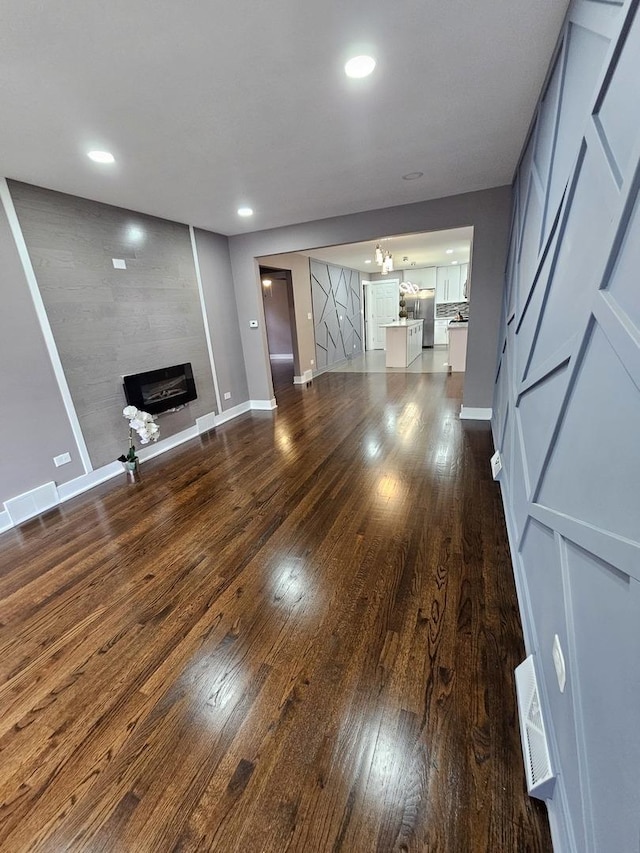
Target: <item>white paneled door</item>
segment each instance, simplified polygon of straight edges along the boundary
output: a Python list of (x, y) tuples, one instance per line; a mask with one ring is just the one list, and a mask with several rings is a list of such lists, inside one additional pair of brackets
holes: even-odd
[(399, 280), (395, 279), (385, 282), (370, 282), (365, 285), (366, 315), (366, 349), (385, 349), (385, 330), (383, 326), (398, 319), (399, 305)]

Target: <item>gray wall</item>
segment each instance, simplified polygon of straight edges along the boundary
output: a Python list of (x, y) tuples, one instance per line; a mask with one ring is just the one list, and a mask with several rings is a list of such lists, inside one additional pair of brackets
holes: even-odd
[[(0, 205), (0, 379), (0, 396), (2, 412), (0, 419), (0, 503), (50, 481), (62, 483), (81, 475), (84, 471), (46, 347), (12, 234), (4, 210)], [(52, 457), (70, 451), (72, 462), (60, 468), (54, 466)]]
[[(199, 229), (194, 229), (202, 285), (222, 405), (223, 411), (249, 399), (236, 305), (227, 237)], [(229, 400), (224, 400), (224, 392), (230, 392), (232, 396)]]
[[(180, 412), (160, 415), (161, 437), (165, 438), (194, 423), (195, 418), (215, 410), (214, 392), (188, 227), (183, 225), (13, 181), (8, 183), (93, 467), (109, 463), (126, 449), (126, 424), (120, 411), (125, 404), (121, 376), (189, 361), (193, 368), (199, 398)], [(120, 270), (113, 267), (112, 258), (125, 259), (128, 269)]]
[(319, 370), (362, 353), (362, 326), (360, 272), (312, 259), (310, 259), (310, 267), (316, 353), (316, 366)]
[[(291, 324), (289, 300), (289, 285), (287, 281), (274, 278), (269, 288), (263, 288), (263, 294), (264, 308), (270, 354), (281, 355), (289, 355), (293, 358), (293, 344), (291, 330)], [(264, 277), (269, 277), (266, 272)]]
[[(640, 66), (640, 21), (637, 3), (617, 5), (592, 1), (573, 3), (514, 184), (512, 225), (494, 408), (494, 438), (504, 457), (501, 484), (528, 649), (535, 654), (559, 777), (549, 809), (556, 850), (616, 853), (638, 851), (640, 842), (640, 733), (640, 449), (640, 206), (638, 196), (640, 165), (640, 100), (636, 91)], [(552, 661), (553, 635), (558, 634), (567, 664), (567, 685), (561, 693)]]
[(229, 241), (242, 341), (251, 399), (270, 399), (273, 395), (264, 328), (249, 329), (248, 320), (262, 317), (260, 287), (256, 257), (283, 252), (293, 252), (344, 243), (376, 239), (382, 234), (399, 234), (474, 225), (473, 262), (473, 286), (470, 305), (472, 320), (469, 330), (464, 396), (464, 405), (472, 407), (491, 407), (495, 370), (495, 354), (499, 325), (510, 203), (510, 187), (501, 187), (419, 203), (355, 214), (231, 237)]

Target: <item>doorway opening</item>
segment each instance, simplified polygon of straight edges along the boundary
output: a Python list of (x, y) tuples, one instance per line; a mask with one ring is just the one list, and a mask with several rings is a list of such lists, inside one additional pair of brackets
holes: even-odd
[(270, 365), (274, 391), (293, 385), (298, 363), (297, 342), (293, 296), (293, 287), (291, 270), (278, 268), (259, 266)]

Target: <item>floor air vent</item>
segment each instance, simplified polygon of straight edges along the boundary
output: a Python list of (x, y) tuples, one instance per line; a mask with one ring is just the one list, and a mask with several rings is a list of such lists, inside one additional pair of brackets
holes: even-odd
[(545, 726), (541, 709), (538, 684), (533, 655), (531, 655), (515, 669), (515, 675), (522, 745), (528, 791), (530, 795), (543, 800), (551, 797), (556, 779), (551, 764)]

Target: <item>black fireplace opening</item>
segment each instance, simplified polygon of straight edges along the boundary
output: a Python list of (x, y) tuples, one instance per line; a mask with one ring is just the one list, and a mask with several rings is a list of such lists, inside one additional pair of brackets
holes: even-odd
[(128, 404), (151, 414), (158, 414), (181, 406), (197, 398), (197, 393), (191, 363), (178, 365), (126, 376), (123, 377), (125, 397)]

